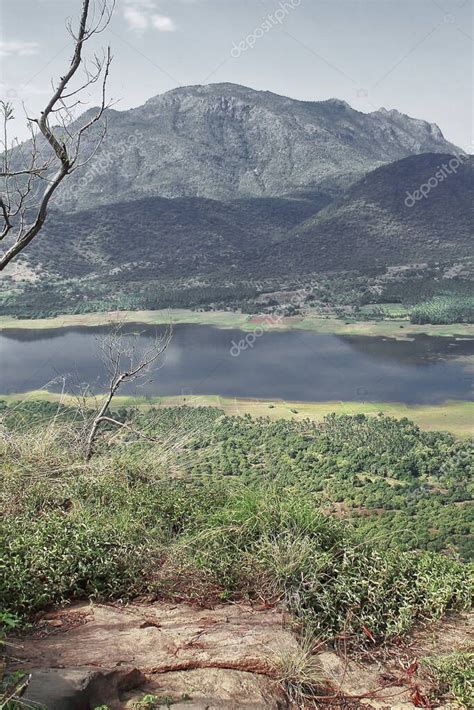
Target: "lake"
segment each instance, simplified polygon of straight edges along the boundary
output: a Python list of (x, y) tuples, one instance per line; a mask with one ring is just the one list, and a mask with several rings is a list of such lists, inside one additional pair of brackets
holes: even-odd
[[(474, 347), (474, 340), (421, 336), (409, 340), (356, 336), (340, 336), (301, 331), (266, 332), (257, 337), (238, 330), (226, 330), (200, 325), (176, 325), (171, 343), (158, 370), (140, 384), (134, 383), (120, 391), (125, 394), (144, 396), (201, 394), (299, 401), (326, 401), (330, 400), (416, 403), (425, 404), (442, 402), (448, 399), (469, 399), (471, 395)], [(61, 391), (63, 377), (70, 392), (87, 383), (97, 392), (102, 391), (106, 382), (105, 371), (98, 352), (98, 342), (107, 328), (72, 328), (37, 330), (7, 330), (0, 334), (0, 394), (20, 393), (45, 387), (51, 391)], [(127, 332), (140, 332), (140, 347), (150, 345), (158, 328), (127, 324)]]

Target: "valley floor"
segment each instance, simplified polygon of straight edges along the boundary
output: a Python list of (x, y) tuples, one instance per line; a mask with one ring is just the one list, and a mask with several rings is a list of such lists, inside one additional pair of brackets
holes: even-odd
[(284, 317), (277, 314), (255, 315), (226, 311), (209, 311), (205, 312), (182, 309), (170, 309), (158, 311), (128, 311), (62, 315), (53, 318), (37, 319), (18, 319), (8, 316), (0, 316), (0, 331), (4, 329), (42, 329), (107, 325), (110, 321), (151, 325), (186, 324), (209, 325), (220, 328), (233, 328), (248, 331), (260, 328), (265, 331), (278, 329), (283, 330), (302, 329), (320, 333), (340, 335), (361, 335), (400, 338), (409, 338), (418, 334), (424, 334), (434, 336), (474, 338), (474, 325), (466, 323), (439, 325), (424, 324), (420, 325), (410, 323), (407, 319), (366, 320), (362, 321), (340, 319), (333, 316), (325, 316), (317, 312), (309, 310), (305, 315)]
[[(207, 406), (222, 409), (226, 415), (244, 415), (249, 414), (253, 417), (268, 417), (275, 420), (281, 419), (322, 421), (324, 417), (331, 413), (351, 415), (362, 414), (376, 416), (380, 413), (397, 418), (406, 417), (426, 431), (447, 431), (462, 438), (472, 436), (474, 432), (474, 402), (454, 400), (434, 405), (410, 405), (394, 402), (351, 402), (347, 401), (307, 402), (294, 402), (279, 400), (269, 400), (234, 398), (206, 395), (161, 397), (137, 399), (136, 397), (116, 396), (114, 400), (114, 407), (140, 406), (145, 409), (151, 407), (172, 407), (181, 406), (198, 407)], [(8, 403), (25, 400), (59, 402), (66, 404), (76, 402), (66, 395), (48, 392), (47, 390), (35, 390), (25, 393), (0, 395), (0, 399)]]

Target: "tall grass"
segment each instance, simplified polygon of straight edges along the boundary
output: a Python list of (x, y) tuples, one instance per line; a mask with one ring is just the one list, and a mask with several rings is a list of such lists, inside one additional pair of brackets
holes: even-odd
[(465, 609), (471, 602), (473, 568), (434, 554), (385, 552), (357, 539), (349, 527), (323, 514), (299, 487), (255, 482), (249, 485), (224, 477), (186, 478), (187, 458), (180, 462), (179, 447), (172, 443), (173, 460), (181, 466), (183, 476), (170, 475), (170, 457), (159, 444), (110, 445), (88, 464), (84, 462), (74, 426), (57, 418), (47, 429), (26, 431), (5, 427), (0, 438), (1, 505), (4, 512), (0, 522), (0, 609), (25, 618), (43, 608), (76, 599), (128, 599), (148, 591), (163, 599), (189, 599), (205, 604), (228, 599), (263, 599), (286, 604), (308, 630), (325, 639), (342, 635), (355, 643), (380, 641), (408, 631), (419, 618), (435, 618), (448, 609)]

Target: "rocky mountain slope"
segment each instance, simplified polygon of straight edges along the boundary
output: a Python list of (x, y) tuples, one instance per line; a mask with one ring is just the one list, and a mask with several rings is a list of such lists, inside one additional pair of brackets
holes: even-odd
[[(33, 244), (27, 256), (34, 268), (46, 263), (50, 271), (63, 276), (95, 275), (134, 280), (223, 276), (230, 278), (289, 276), (343, 269), (366, 272), (375, 268), (406, 264), (439, 262), (449, 264), (468, 258), (471, 252), (472, 216), (472, 179), (474, 158), (463, 160), (452, 174), (440, 181), (427, 196), (407, 206), (407, 196), (428, 182), (441, 164), (449, 164), (452, 155), (424, 154), (403, 159), (374, 170), (354, 185), (339, 199), (332, 201), (329, 195), (316, 192), (282, 198), (253, 198), (223, 202), (201, 198), (149, 198), (65, 215), (60, 212), (52, 213), (44, 238)], [(69, 249), (57, 248), (68, 243)]]
[[(332, 177), (339, 183), (342, 175), (349, 181), (380, 165), (411, 155), (428, 152), (452, 153), (457, 149), (446, 140), (435, 124), (383, 109), (367, 114), (356, 111), (343, 101), (334, 99), (317, 102), (300, 101), (227, 83), (178, 88), (150, 99), (143, 106), (125, 111), (108, 110), (108, 134), (99, 152), (83, 171), (71, 177), (56, 204), (68, 209), (77, 209), (153, 196), (172, 198), (190, 196), (223, 200), (243, 196), (275, 196), (318, 185), (322, 181), (330, 185)], [(84, 156), (93, 144), (95, 136), (92, 132), (84, 143)]]

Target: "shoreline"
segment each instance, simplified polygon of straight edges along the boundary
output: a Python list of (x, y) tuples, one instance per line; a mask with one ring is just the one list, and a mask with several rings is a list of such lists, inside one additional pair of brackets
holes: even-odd
[(158, 325), (180, 324), (213, 326), (222, 329), (235, 329), (245, 331), (252, 331), (258, 328), (268, 331), (280, 331), (303, 330), (324, 334), (345, 335), (359, 335), (405, 339), (420, 335), (474, 339), (474, 324), (461, 323), (457, 324), (435, 325), (426, 324), (422, 325), (413, 324), (403, 319), (392, 319), (361, 321), (342, 319), (330, 316), (324, 316), (310, 311), (303, 316), (287, 316), (277, 320), (269, 315), (251, 315), (226, 311), (209, 311), (203, 312), (184, 309), (171, 309), (164, 311), (129, 311), (93, 313), (72, 315), (72, 314), (40, 319), (18, 319), (8, 316), (0, 316), (0, 333), (17, 330), (36, 330), (57, 329), (71, 327), (97, 327), (107, 325), (112, 321), (138, 325)]
[[(218, 395), (169, 396), (145, 398), (117, 395), (111, 408), (134, 406), (145, 408), (194, 407), (216, 407), (222, 409), (226, 415), (243, 416), (248, 413), (253, 417), (269, 417), (273, 419), (291, 419), (297, 421), (307, 419), (318, 422), (331, 413), (352, 415), (361, 414), (376, 416), (380, 413), (400, 419), (405, 417), (419, 425), (421, 429), (428, 431), (447, 431), (461, 438), (470, 438), (474, 433), (474, 403), (466, 400), (448, 400), (439, 404), (432, 405), (391, 402), (370, 402), (338, 401), (306, 402), (222, 397)], [(10, 404), (14, 402), (29, 400), (34, 401), (61, 402), (66, 405), (76, 402), (74, 396), (48, 392), (48, 390), (35, 390), (23, 393), (0, 395), (0, 400)], [(90, 398), (92, 406), (94, 398)]]

